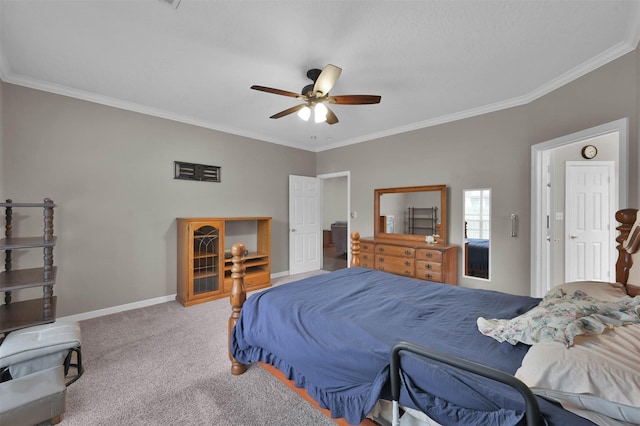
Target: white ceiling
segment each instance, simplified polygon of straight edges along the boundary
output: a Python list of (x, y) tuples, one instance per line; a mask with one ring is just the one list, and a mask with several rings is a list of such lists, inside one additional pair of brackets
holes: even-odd
[[(636, 48), (640, 35), (640, 0), (603, 0), (335, 1), (321, 0), (263, 1), (182, 0), (176, 9), (158, 0), (0, 0), (0, 77), (6, 82), (31, 87), (236, 134), (316, 152), (527, 103)], [(331, 95), (370, 94), (383, 96), (380, 105), (332, 105), (340, 122), (334, 125), (303, 122), (294, 114), (273, 121), (268, 116), (295, 105), (299, 100), (248, 89), (254, 84), (298, 92), (308, 83), (306, 70), (323, 67), (330, 62), (344, 69)]]

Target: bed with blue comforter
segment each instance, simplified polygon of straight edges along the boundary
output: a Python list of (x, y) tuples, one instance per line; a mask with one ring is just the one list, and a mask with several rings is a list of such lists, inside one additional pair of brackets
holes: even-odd
[(477, 239), (465, 238), (466, 275), (488, 278), (489, 264), (489, 248), (490, 240), (484, 239)]
[[(360, 424), (379, 399), (389, 399), (389, 368), (391, 347), (397, 342), (408, 341), (512, 374), (519, 368), (529, 345), (501, 343), (478, 332), (477, 318), (513, 318), (538, 305), (540, 299), (491, 291), (465, 288), (421, 281), (363, 268), (352, 267), (276, 287), (254, 294), (247, 299), (230, 337), (230, 353), (241, 363), (263, 362), (273, 365), (302, 388), (335, 418), (345, 418), (350, 424)], [(406, 353), (401, 356), (402, 378), (400, 405), (421, 411), (442, 425), (509, 425), (524, 424), (524, 402), (519, 393), (505, 385)], [(545, 422), (550, 425), (593, 425), (590, 421), (564, 410), (560, 405), (537, 397)]]

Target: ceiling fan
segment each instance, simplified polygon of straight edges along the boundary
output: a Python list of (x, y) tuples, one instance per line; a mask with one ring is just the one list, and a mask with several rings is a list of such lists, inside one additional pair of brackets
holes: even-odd
[(313, 81), (313, 83), (305, 86), (302, 90), (300, 94), (279, 89), (256, 85), (251, 86), (251, 89), (300, 99), (303, 103), (274, 114), (269, 118), (276, 119), (297, 112), (301, 119), (307, 121), (313, 110), (316, 123), (325, 121), (329, 124), (333, 124), (338, 123), (338, 119), (334, 112), (325, 104), (359, 105), (370, 104), (376, 104), (380, 102), (382, 96), (372, 95), (342, 95), (330, 96), (329, 93), (337, 81), (341, 73), (342, 69), (334, 65), (329, 64), (323, 69), (310, 69), (307, 73), (307, 77)]

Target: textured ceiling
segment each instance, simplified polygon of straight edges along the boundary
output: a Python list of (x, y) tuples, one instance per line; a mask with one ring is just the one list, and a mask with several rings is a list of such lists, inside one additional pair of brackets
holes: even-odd
[[(229, 1), (181, 0), (177, 10), (158, 0), (0, 0), (0, 77), (5, 81), (280, 144), (316, 152), (526, 103), (636, 48), (640, 35), (640, 1), (632, 0), (370, 1)], [(336, 105), (332, 107), (341, 122), (332, 125), (303, 122), (295, 114), (275, 120), (268, 116), (297, 104), (297, 99), (250, 90), (253, 83), (298, 93), (308, 83), (306, 70), (323, 67), (330, 62), (344, 69), (331, 94), (371, 94), (383, 96), (380, 105)]]

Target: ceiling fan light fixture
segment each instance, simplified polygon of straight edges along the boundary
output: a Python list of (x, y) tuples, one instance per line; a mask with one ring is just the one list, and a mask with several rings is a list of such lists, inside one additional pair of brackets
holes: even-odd
[[(375, 104), (380, 103), (381, 97), (376, 95), (347, 95), (329, 96), (329, 92), (334, 86), (341, 72), (341, 68), (330, 64), (321, 70), (317, 69), (312, 69), (307, 72), (307, 76), (313, 81), (313, 84), (306, 85), (300, 94), (280, 89), (256, 85), (251, 85), (251, 89), (274, 94), (299, 99), (301, 103), (272, 115), (268, 118), (275, 119), (284, 117), (297, 112), (299, 117), (304, 121), (308, 121), (311, 115), (311, 110), (313, 110), (315, 123), (325, 123), (332, 125), (338, 123), (339, 121), (335, 113), (324, 104), (327, 103), (332, 104), (355, 105)], [(176, 1), (174, 0), (160, 0), (163, 1)]]
[(297, 114), (302, 120), (307, 121), (309, 120), (311, 113), (311, 109), (307, 106), (305, 106), (299, 110)]
[(314, 106), (314, 118), (316, 123), (318, 123), (325, 122), (328, 111), (326, 106), (322, 103), (319, 103)]

